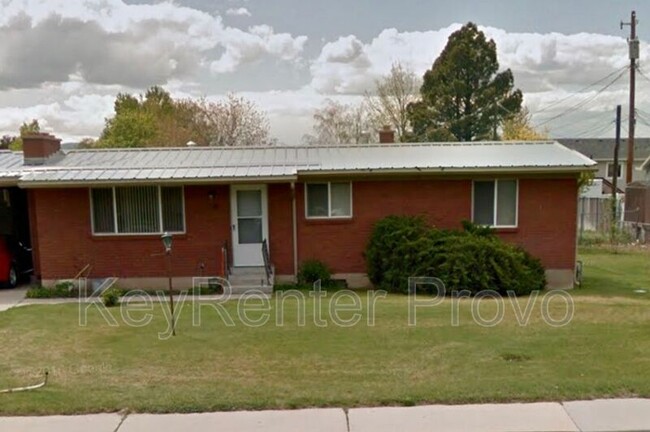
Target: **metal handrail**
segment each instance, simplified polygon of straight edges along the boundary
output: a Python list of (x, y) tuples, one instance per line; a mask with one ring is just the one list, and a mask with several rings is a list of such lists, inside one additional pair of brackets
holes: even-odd
[(225, 279), (228, 280), (231, 272), (230, 257), (229, 253), (228, 252), (228, 242), (227, 240), (223, 242), (222, 249), (222, 256), (223, 274)]
[(262, 254), (263, 258), (267, 284), (270, 285), (273, 273), (273, 269), (270, 261), (270, 257), (267, 240), (265, 238), (262, 243)]

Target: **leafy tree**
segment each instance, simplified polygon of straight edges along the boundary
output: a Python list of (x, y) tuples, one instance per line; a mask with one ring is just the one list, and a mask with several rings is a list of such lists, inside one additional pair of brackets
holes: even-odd
[(11, 144), (13, 143), (16, 138), (15, 136), (7, 135), (3, 135), (0, 139), (0, 149), (4, 150), (9, 149)]
[(520, 112), (505, 120), (503, 124), (502, 139), (505, 140), (520, 140), (527, 141), (548, 139), (548, 134), (545, 132), (540, 132), (536, 130), (532, 124), (532, 119), (529, 110), (525, 107), (523, 107)]
[(314, 119), (313, 134), (308, 134), (303, 137), (303, 142), (312, 145), (345, 144), (357, 144), (375, 141), (377, 126), (374, 122), (371, 112), (364, 103), (356, 105), (347, 105), (328, 99), (327, 98), (323, 107), (317, 109), (313, 117)]
[(37, 119), (33, 119), (32, 121), (28, 122), (24, 122), (21, 126), (19, 130), (19, 135), (16, 137), (9, 137), (7, 138), (3, 137), (3, 141), (7, 141), (12, 140), (8, 144), (8, 148), (15, 151), (22, 150), (23, 146), (23, 142), (22, 138), (27, 135), (40, 132), (41, 131), (39, 123)]
[(375, 118), (374, 122), (379, 125), (390, 125), (395, 130), (400, 141), (404, 140), (410, 128), (409, 109), (409, 105), (416, 103), (419, 99), (418, 89), (421, 81), (412, 70), (405, 67), (398, 62), (392, 65), (391, 70), (389, 74), (376, 81), (374, 94), (367, 93), (365, 99), (366, 104)]
[(156, 118), (150, 113), (140, 108), (135, 110), (127, 110), (121, 111), (112, 118), (106, 121), (106, 126), (100, 138), (100, 145), (103, 147), (133, 147), (154, 146), (158, 132)]
[(136, 96), (121, 93), (117, 95), (114, 105), (115, 115), (106, 121), (106, 125), (97, 145), (105, 147), (141, 147), (164, 146), (184, 146), (191, 140), (199, 145), (244, 146), (268, 144), (272, 142), (269, 138), (269, 125), (265, 114), (257, 109), (253, 103), (242, 98), (229, 94), (225, 101), (211, 102), (201, 99), (173, 99), (167, 91), (160, 87), (154, 86), (147, 90), (144, 95)]
[(522, 100), (522, 92), (514, 87), (514, 80), (511, 70), (499, 71), (496, 46), (494, 40), (487, 40), (483, 32), (479, 31), (475, 24), (468, 23), (449, 37), (447, 45), (433, 64), (432, 68), (425, 73), (421, 90), (422, 101), (411, 105), (409, 109), (411, 121), (413, 125), (413, 140), (431, 140), (439, 136), (453, 135), (458, 141), (467, 141), (498, 138), (498, 130), (503, 121), (520, 111)]
[(88, 149), (95, 148), (97, 145), (97, 140), (94, 139), (90, 137), (86, 137), (79, 141), (78, 146), (78, 148), (83, 149)]

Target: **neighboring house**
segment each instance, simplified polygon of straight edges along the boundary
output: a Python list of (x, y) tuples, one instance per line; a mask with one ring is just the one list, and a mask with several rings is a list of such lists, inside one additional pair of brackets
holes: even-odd
[[(611, 138), (584, 138), (579, 139), (567, 138), (560, 138), (556, 140), (563, 145), (579, 152), (597, 162), (597, 167), (596, 178), (603, 179), (602, 186), (602, 190), (603, 194), (610, 194), (612, 189), (612, 183), (614, 172), (614, 157), (615, 139)], [(650, 155), (650, 138), (635, 138), (633, 181), (637, 181), (645, 179), (645, 175), (640, 168), (643, 163)], [(619, 164), (617, 184), (618, 192), (624, 193), (626, 184), (627, 139), (620, 139), (619, 158)]]
[(14, 186), (26, 192), (36, 273), (44, 284), (73, 277), (90, 264), (92, 277), (120, 277), (119, 286), (145, 288), (166, 286), (166, 272), (160, 237), (163, 232), (174, 233), (172, 277), (177, 288), (189, 288), (193, 276), (224, 275), (224, 269), (234, 269), (229, 274), (257, 277), (263, 270), (262, 241), (268, 240), (269, 261), (275, 269), (276, 280), (292, 280), (301, 261), (318, 258), (333, 270), (335, 278), (345, 278), (352, 287), (368, 286), (363, 252), (374, 223), (387, 215), (420, 215), (439, 228), (460, 228), (463, 219), (495, 227), (500, 238), (522, 246), (543, 261), (551, 287), (572, 287), (576, 257), (577, 181), (580, 172), (593, 169), (596, 162), (555, 142), (496, 142), (395, 144), (391, 142), (372, 145), (234, 148), (201, 147), (183, 148), (79, 150), (61, 152), (58, 139), (42, 133), (24, 140), (24, 164), (15, 161), (21, 154), (6, 152), (0, 155), (0, 177), (6, 186)]

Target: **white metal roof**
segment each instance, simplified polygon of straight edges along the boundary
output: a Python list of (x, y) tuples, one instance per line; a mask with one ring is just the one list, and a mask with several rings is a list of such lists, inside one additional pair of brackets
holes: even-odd
[[(213, 147), (73, 150), (41, 166), (22, 166), (19, 182), (22, 186), (135, 182), (194, 182), (276, 180), (289, 179), (316, 174), (343, 174), (379, 172), (385, 173), (432, 172), (481, 172), (522, 171), (537, 172), (580, 171), (592, 168), (596, 162), (553, 141), (535, 142), (491, 142), (384, 144), (339, 146), (323, 146)], [(0, 153), (0, 172), (4, 169)]]
[(23, 167), (23, 156), (21, 152), (15, 152), (8, 150), (0, 150), (0, 181), (17, 180), (21, 175)]

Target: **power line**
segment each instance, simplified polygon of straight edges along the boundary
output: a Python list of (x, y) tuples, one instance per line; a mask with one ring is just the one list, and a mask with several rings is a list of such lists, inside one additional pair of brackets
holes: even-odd
[(602, 78), (573, 93), (572, 93), (567, 96), (548, 105), (542, 109), (535, 112), (535, 114), (539, 114), (547, 111), (551, 108), (558, 105), (567, 100), (582, 93), (591, 88), (601, 83), (611, 77), (623, 71), (628, 69), (628, 65), (625, 66), (614, 71)]
[(597, 97), (619, 80), (626, 72), (627, 68), (625, 70), (621, 71), (614, 79), (607, 84), (601, 88), (593, 95), (589, 97), (570, 107), (564, 111), (536, 125), (536, 127), (540, 127), (551, 122), (552, 121), (562, 117), (571, 113), (577, 110), (591, 101)]
[(650, 78), (646, 75), (639, 65), (638, 64), (636, 69), (639, 73), (646, 81), (650, 82)]
[(636, 120), (643, 124), (647, 126), (650, 126), (650, 115), (637, 108), (635, 111), (636, 116)]
[(560, 124), (554, 126), (553, 130), (558, 130), (564, 129), (568, 127), (573, 127), (577, 125), (590, 124), (594, 123), (599, 124), (609, 118), (610, 118), (611, 114), (609, 111), (605, 111), (585, 119), (577, 121), (572, 121)]
[(595, 137), (602, 132), (609, 129), (610, 128), (614, 125), (615, 125), (615, 121), (613, 119), (612, 121), (604, 124), (597, 128), (588, 128), (577, 134), (573, 135), (573, 137), (578, 138), (586, 137), (587, 135), (591, 135)]

